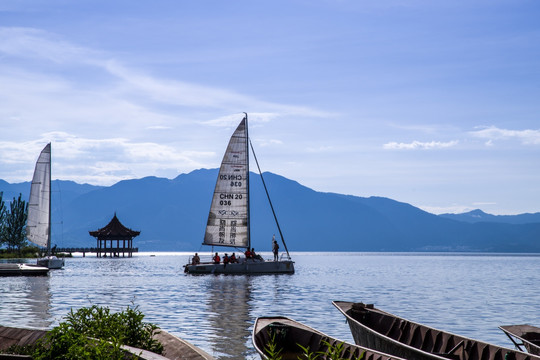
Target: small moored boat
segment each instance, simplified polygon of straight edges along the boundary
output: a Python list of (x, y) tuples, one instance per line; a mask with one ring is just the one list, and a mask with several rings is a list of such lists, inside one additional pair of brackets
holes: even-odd
[(321, 332), (303, 324), (285, 317), (258, 317), (255, 323), (252, 336), (252, 341), (256, 350), (259, 354), (261, 359), (265, 360), (270, 358), (267, 350), (274, 344), (282, 360), (295, 359), (303, 358), (306, 349), (315, 356), (318, 354), (339, 350), (339, 359), (388, 360), (397, 360), (402, 359), (397, 357), (379, 352), (356, 345), (344, 342), (328, 336)]
[(501, 326), (499, 327), (510, 339), (514, 344), (519, 351), (524, 351), (522, 347), (528, 352), (536, 355), (540, 355), (540, 328), (530, 325), (525, 324), (521, 325), (513, 325)]
[(0, 276), (44, 276), (48, 274), (50, 268), (30, 264), (22, 263), (0, 263)]
[(376, 308), (372, 305), (360, 303), (334, 301), (333, 304), (345, 315), (356, 344), (405, 358), (419, 360), (449, 359), (466, 360), (527, 360), (540, 359), (538, 356), (490, 344), (439, 330), (404, 319)]

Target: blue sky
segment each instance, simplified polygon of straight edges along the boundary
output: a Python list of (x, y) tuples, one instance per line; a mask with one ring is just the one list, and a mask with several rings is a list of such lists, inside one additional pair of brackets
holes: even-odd
[(245, 112), (249, 113), (251, 137), (263, 170), (283, 175), (315, 190), (365, 196), (382, 196), (409, 203), (434, 213), (469, 211), (478, 208), (493, 214), (513, 214), (540, 211), (540, 4), (535, 0), (423, 1), (308, 0), (272, 1), (148, 1), (23, 0), (0, 2), (0, 178), (10, 182), (30, 181), (39, 151), (52, 140), (54, 178), (107, 186), (124, 179), (152, 176), (172, 178), (199, 168), (218, 168), (229, 137)]

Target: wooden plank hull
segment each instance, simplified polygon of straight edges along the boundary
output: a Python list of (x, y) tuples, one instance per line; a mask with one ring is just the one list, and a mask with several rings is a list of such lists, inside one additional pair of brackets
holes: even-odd
[(203, 263), (195, 265), (185, 265), (185, 272), (191, 274), (230, 274), (246, 275), (254, 274), (252, 275), (261, 274), (294, 274), (294, 262), (289, 260), (279, 261), (248, 261), (228, 264), (227, 265), (221, 264)]
[(517, 348), (521, 350), (521, 345), (530, 353), (536, 355), (540, 355), (540, 328), (525, 324), (523, 325), (516, 325), (500, 326), (499, 328), (510, 338)]
[(38, 340), (45, 336), (47, 332), (46, 330), (31, 329), (0, 326), (0, 354), (4, 350), (14, 345), (18, 346), (22, 346), (33, 345)]
[(315, 354), (319, 352), (326, 352), (328, 349), (328, 344), (335, 346), (338, 344), (343, 344), (342, 351), (340, 355), (340, 359), (358, 359), (364, 353), (362, 360), (402, 360), (400, 358), (379, 352), (356, 345), (347, 343), (328, 336), (323, 333), (316, 330), (305, 325), (285, 317), (258, 317), (255, 323), (252, 335), (252, 341), (255, 348), (263, 360), (268, 359), (265, 349), (273, 337), (275, 343), (281, 351), (280, 354), (283, 360), (295, 360), (303, 357), (304, 352), (299, 345), (305, 348), (309, 347), (309, 351)]
[[(163, 354), (160, 355), (144, 350), (127, 346), (123, 346), (124, 350), (133, 354), (137, 355), (139, 359), (146, 360), (159, 360), (163, 359), (186, 360), (215, 360), (212, 356), (188, 342), (160, 329), (158, 333), (153, 336), (163, 345)], [(47, 334), (46, 330), (20, 328), (0, 326), (0, 359), (14, 359), (31, 358), (29, 357), (22, 357), (18, 355), (5, 355), (1, 352), (14, 345), (21, 346), (33, 345)]]
[(371, 305), (358, 303), (335, 301), (333, 303), (345, 316), (349, 325), (356, 344), (368, 347), (408, 359), (427, 360), (455, 359), (464, 360), (539, 360), (537, 356), (471, 339), (439, 330), (404, 319), (377, 309)]

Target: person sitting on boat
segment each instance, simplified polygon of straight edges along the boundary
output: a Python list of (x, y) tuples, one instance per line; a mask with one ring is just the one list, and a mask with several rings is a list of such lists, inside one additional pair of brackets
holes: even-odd
[(263, 258), (259, 255), (256, 254), (254, 248), (252, 248), (251, 251), (251, 255), (252, 259), (256, 260), (263, 261)]
[(238, 263), (238, 261), (235, 255), (235, 253), (232, 253), (232, 254), (229, 259), (230, 263)]
[(192, 265), (196, 265), (200, 264), (200, 256), (199, 258), (198, 253), (195, 253), (195, 254), (192, 259)]
[(249, 248), (245, 251), (245, 256), (247, 261), (248, 260), (252, 258), (252, 254)]
[(219, 264), (221, 260), (220, 257), (216, 251), (214, 258), (213, 256), (214, 265), (215, 264)]
[(230, 258), (229, 258), (227, 253), (225, 253), (223, 260), (223, 264), (226, 265), (230, 262)]

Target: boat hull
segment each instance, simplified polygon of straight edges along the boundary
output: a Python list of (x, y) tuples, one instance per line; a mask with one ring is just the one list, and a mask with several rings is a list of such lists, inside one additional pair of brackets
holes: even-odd
[[(214, 358), (203, 350), (180, 338), (161, 329), (153, 335), (154, 340), (159, 341), (163, 346), (163, 351), (162, 356), (149, 351), (124, 345), (122, 347), (123, 350), (137, 356), (126, 356), (126, 358), (135, 358), (145, 360), (174, 359), (197, 360), (214, 360)], [(31, 356), (1, 354), (2, 350), (6, 350), (11, 346), (24, 346), (35, 345), (37, 341), (45, 337), (48, 331), (44, 330), (10, 327), (0, 326), (0, 359), (31, 359)]]
[(0, 265), (0, 276), (46, 276), (50, 270), (48, 268), (35, 265), (16, 263), (5, 263)]
[(521, 360), (527, 360), (540, 359), (536, 356), (452, 334), (410, 321), (385, 312), (368, 305), (357, 303), (334, 301), (333, 303), (345, 316), (356, 344), (394, 355), (409, 359), (424, 360), (458, 359), (463, 360), (502, 360), (506, 359)]
[(46, 267), (49, 269), (61, 269), (64, 265), (64, 259), (62, 258), (58, 258), (55, 256), (49, 256), (47, 257), (38, 259), (37, 261), (37, 265), (39, 266)]
[[(540, 355), (540, 328), (526, 324), (522, 325), (518, 325), (498, 326), (510, 339), (514, 343), (516, 347), (521, 350), (521, 346), (525, 347), (528, 352), (535, 355)], [(516, 339), (521, 342), (522, 343), (517, 342)]]
[(281, 360), (296, 360), (304, 357), (304, 350), (301, 348), (308, 348), (310, 352), (316, 355), (320, 352), (327, 353), (329, 346), (336, 348), (341, 347), (340, 359), (358, 359), (363, 354), (362, 360), (400, 360), (400, 358), (378, 352), (356, 345), (347, 343), (337, 339), (328, 336), (321, 332), (296, 321), (283, 317), (258, 317), (253, 328), (252, 339), (253, 345), (263, 360), (268, 359), (265, 349), (268, 349), (269, 344), (273, 342), (280, 351)]
[(234, 263), (225, 265), (221, 264), (204, 263), (195, 265), (185, 265), (185, 272), (191, 274), (249, 274), (294, 274), (294, 262), (289, 260), (283, 261), (247, 261), (239, 263)]

